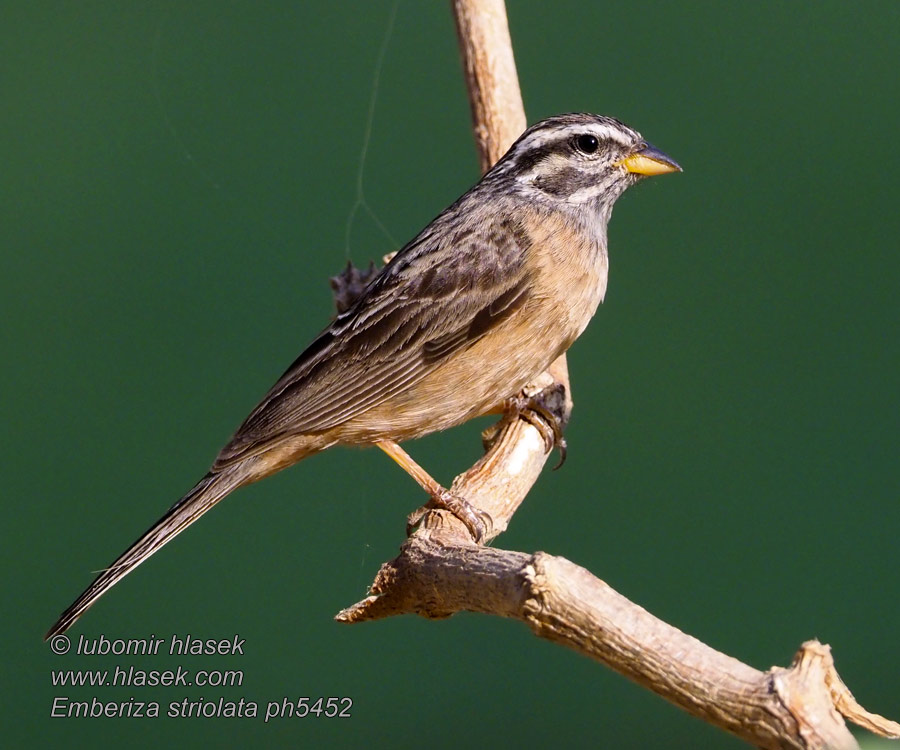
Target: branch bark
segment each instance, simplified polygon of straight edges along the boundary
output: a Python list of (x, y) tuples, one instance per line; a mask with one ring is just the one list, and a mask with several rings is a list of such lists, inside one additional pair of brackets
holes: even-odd
[[(845, 723), (845, 718), (882, 736), (900, 738), (900, 725), (862, 709), (837, 675), (829, 647), (812, 640), (803, 644), (789, 668), (774, 667), (764, 673), (716, 650), (665, 623), (621, 595), (585, 569), (565, 559), (540, 552), (532, 554), (476, 546), (462, 523), (449, 513), (423, 507), (409, 517), (410, 534), (396, 559), (383, 564), (366, 598), (337, 614), (338, 622), (355, 623), (408, 613), (436, 619), (464, 610), (522, 619), (536, 635), (569, 647), (595, 659), (653, 691), (692, 714), (761, 748), (858, 748)], [(482, 170), (494, 164), (526, 126), (503, 0), (452, 0)], [(548, 456), (540, 431), (523, 419), (503, 419), (486, 439), (487, 452), (472, 468), (455, 479), (451, 490), (494, 518), (491, 540), (501, 533), (539, 475)], [(549, 388), (565, 388), (564, 416), (572, 408), (565, 358), (560, 358), (528, 388), (534, 395)]]

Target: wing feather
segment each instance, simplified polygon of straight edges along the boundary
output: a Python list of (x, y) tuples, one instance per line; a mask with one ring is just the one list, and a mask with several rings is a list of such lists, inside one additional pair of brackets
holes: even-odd
[[(226, 465), (254, 453), (287, 436), (325, 431), (381, 404), (434, 371), (456, 351), (475, 342), (521, 306), (529, 296), (530, 280), (522, 268), (529, 248), (516, 222), (497, 216), (478, 232), (440, 231), (427, 230), (405, 247), (366, 288), (356, 303), (336, 320), (302, 353), (247, 418), (217, 459), (216, 466)], [(437, 219), (435, 223), (459, 220), (458, 205)]]

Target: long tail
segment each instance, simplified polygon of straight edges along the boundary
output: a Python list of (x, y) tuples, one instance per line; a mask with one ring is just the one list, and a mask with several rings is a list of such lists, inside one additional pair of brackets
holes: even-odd
[(64, 632), (109, 589), (128, 574), (240, 485), (251, 480), (249, 464), (252, 460), (239, 463), (220, 472), (210, 472), (191, 490), (168, 510), (158, 521), (96, 578), (74, 603), (64, 612), (46, 634), (45, 640)]

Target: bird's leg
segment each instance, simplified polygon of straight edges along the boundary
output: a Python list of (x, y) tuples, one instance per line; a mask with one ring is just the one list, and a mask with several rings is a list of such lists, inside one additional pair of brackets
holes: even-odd
[(379, 447), (399, 465), (429, 494), (433, 505), (450, 512), (462, 521), (471, 532), (477, 543), (482, 543), (488, 529), (492, 524), (492, 519), (489, 514), (476, 508), (464, 499), (455, 495), (441, 485), (428, 474), (426, 470), (422, 467), (394, 441), (386, 440), (375, 443)]
[(554, 470), (560, 468), (565, 461), (567, 453), (567, 444), (563, 432), (568, 420), (566, 412), (565, 387), (558, 383), (531, 396), (522, 392), (506, 400), (504, 405), (507, 416), (514, 418), (522, 418), (536, 428), (544, 439), (547, 453), (558, 447), (560, 454), (560, 460)]

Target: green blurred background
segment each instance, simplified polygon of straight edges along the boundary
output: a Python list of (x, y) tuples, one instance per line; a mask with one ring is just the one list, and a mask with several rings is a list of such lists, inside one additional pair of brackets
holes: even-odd
[[(110, 561), (200, 477), (233, 428), (332, 314), (328, 279), (350, 258), (361, 264), (396, 249), (479, 177), (451, 15), (446, 2), (400, 2), (384, 60), (363, 180), (365, 197), (388, 234), (360, 210), (350, 227), (373, 76), (393, 3), (205, 2), (4, 3), (0, 15), (2, 289), (5, 494), (5, 747), (362, 745), (453, 747), (476, 741), (487, 746), (734, 747), (743, 746), (584, 657), (537, 639), (521, 624), (467, 613), (438, 623), (407, 617), (350, 628), (333, 623), (332, 615), (363, 596), (380, 563), (396, 554), (407, 513), (424, 499), (410, 480), (378, 451), (337, 449), (238, 493), (118, 586), (80, 622), (72, 635), (244, 637), (244, 657), (56, 657), (40, 638), (59, 612)], [(898, 435), (898, 235), (900, 3), (510, 2), (510, 22), (529, 122), (564, 111), (587, 110), (619, 116), (682, 163), (685, 174), (649, 181), (621, 199), (610, 227), (611, 278), (606, 303), (569, 355), (576, 404), (565, 469), (545, 473), (497, 546), (526, 551), (544, 550), (578, 562), (660, 617), (758, 668), (788, 664), (799, 643), (814, 636), (832, 645), (842, 677), (865, 706), (900, 719)], [(258, 702), (319, 695), (353, 697), (352, 719), (50, 719), (56, 695), (160, 701), (241, 696)], [(244, 670), (241, 688), (53, 688), (49, 671), (124, 665)], [(477, 457), (479, 423), (407, 446), (437, 478), (448, 481)]]

